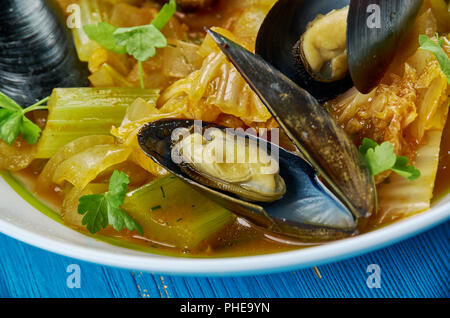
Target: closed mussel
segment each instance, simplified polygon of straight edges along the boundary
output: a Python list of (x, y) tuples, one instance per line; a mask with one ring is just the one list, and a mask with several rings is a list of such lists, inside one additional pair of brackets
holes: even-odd
[[(266, 140), (247, 133), (227, 129), (214, 124), (189, 120), (163, 120), (147, 124), (141, 130), (138, 137), (142, 150), (157, 163), (235, 213), (272, 232), (309, 242), (333, 240), (355, 234), (357, 222), (354, 217), (319, 180), (311, 166), (300, 157)], [(224, 149), (224, 153), (232, 156), (233, 160), (217, 162), (211, 159), (211, 154), (217, 155), (219, 149)], [(236, 161), (238, 149), (246, 149), (243, 153), (247, 161)], [(223, 138), (224, 144), (210, 141)], [(249, 160), (256, 151), (256, 161)], [(243, 147), (237, 148), (237, 143)], [(227, 147), (233, 151), (226, 150)]]
[(423, 0), (379, 0), (373, 1), (355, 0), (280, 0), (274, 6), (261, 26), (256, 43), (256, 53), (311, 94), (320, 102), (330, 100), (354, 86), (363, 93), (367, 93), (377, 86), (395, 54), (402, 39), (412, 26)]
[(78, 87), (89, 85), (87, 66), (78, 61), (72, 38), (65, 27), (63, 19), (59, 18), (58, 8), (48, 5), (49, 1), (39, 0), (1, 0), (0, 5), (0, 90), (23, 106), (28, 106), (50, 95), (54, 87)]

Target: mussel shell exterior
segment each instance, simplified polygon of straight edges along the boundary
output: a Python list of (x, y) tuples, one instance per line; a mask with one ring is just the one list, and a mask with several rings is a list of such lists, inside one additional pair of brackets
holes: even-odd
[[(279, 153), (280, 175), (286, 182), (287, 191), (281, 200), (270, 203), (254, 203), (242, 200), (235, 195), (209, 187), (194, 180), (177, 164), (173, 162), (171, 157), (172, 133), (175, 128), (191, 128), (195, 122), (191, 120), (161, 120), (147, 124), (142, 128), (138, 136), (139, 143), (143, 151), (157, 163), (186, 182), (194, 186), (213, 200), (237, 214), (244, 217), (259, 226), (276, 233), (308, 242), (328, 241), (350, 236), (357, 233), (356, 222), (353, 216), (321, 183), (317, 178), (314, 171), (308, 163), (301, 158), (281, 148), (277, 148)], [(203, 128), (214, 127), (221, 127), (213, 124), (203, 123)], [(250, 138), (257, 138), (252, 136), (246, 136)]]
[(303, 156), (314, 168), (338, 197), (352, 212), (357, 217), (368, 217), (372, 214), (375, 203), (375, 186), (369, 171), (357, 148), (350, 138), (331, 115), (325, 110), (311, 94), (301, 88), (262, 58), (250, 52), (241, 46), (212, 30), (207, 31), (265, 105), (284, 132), (290, 139)]
[(301, 62), (298, 49), (299, 40), (306, 30), (308, 24), (312, 21), (320, 14), (324, 15), (335, 9), (341, 9), (349, 5), (350, 0), (280, 0), (273, 7), (265, 19), (259, 31), (256, 43), (256, 53), (316, 98), (320, 103), (331, 99), (346, 91), (353, 86), (350, 75), (338, 81), (327, 83), (317, 81), (311, 77), (309, 73)]
[(71, 35), (64, 25), (62, 19), (57, 16), (56, 8), (50, 5), (46, 0), (1, 0), (0, 5), (0, 90), (24, 107), (28, 106), (50, 95), (54, 87), (79, 87), (88, 85), (88, 71), (87, 66), (78, 60)]
[[(348, 18), (347, 39), (347, 44), (349, 68), (354, 85), (361, 93), (368, 93), (378, 85), (394, 57), (404, 36), (412, 28), (415, 19), (422, 5), (423, 0), (352, 0), (350, 6)], [(373, 8), (373, 11), (368, 9)]]

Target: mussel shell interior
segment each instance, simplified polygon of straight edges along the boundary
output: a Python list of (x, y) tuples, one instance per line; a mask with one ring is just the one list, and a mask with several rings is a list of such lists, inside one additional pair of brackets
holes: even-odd
[(25, 107), (30, 105), (50, 95), (54, 87), (80, 87), (89, 85), (87, 65), (78, 60), (72, 38), (65, 27), (64, 22), (58, 15), (56, 7), (50, 6), (48, 1), (40, 0), (29, 0), (25, 1), (13, 0), (1, 0), (0, 5), (0, 89), (7, 95)]
[(308, 24), (312, 21), (320, 14), (324, 15), (335, 9), (341, 9), (349, 5), (350, 0), (280, 0), (273, 7), (265, 19), (259, 31), (256, 43), (256, 53), (316, 98), (319, 102), (323, 102), (333, 98), (344, 92), (353, 86), (350, 74), (343, 79), (331, 83), (318, 82), (311, 77), (305, 68), (300, 69), (299, 57), (295, 56), (297, 53), (295, 49), (300, 38), (306, 30)]
[[(177, 128), (191, 128), (195, 121), (187, 120), (160, 120), (146, 125), (141, 130), (138, 136), (139, 143), (143, 151), (158, 164), (188, 183), (194, 186), (212, 199), (235, 213), (244, 217), (256, 224), (276, 233), (289, 236), (304, 241), (325, 241), (337, 239), (355, 234), (357, 225), (354, 217), (318, 179), (314, 171), (308, 163), (296, 155), (281, 148), (277, 148), (279, 153), (280, 175), (286, 182), (287, 191), (281, 200), (270, 203), (253, 203), (242, 200), (235, 195), (211, 188), (194, 180), (177, 164), (173, 162), (171, 157), (172, 131)], [(221, 127), (213, 124), (203, 123), (204, 128), (212, 126)]]

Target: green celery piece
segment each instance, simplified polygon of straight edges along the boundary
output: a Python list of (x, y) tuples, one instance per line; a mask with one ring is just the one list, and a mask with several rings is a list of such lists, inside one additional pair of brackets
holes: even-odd
[(169, 244), (179, 248), (192, 248), (219, 231), (225, 226), (234, 220), (234, 216), (231, 212), (215, 203), (193, 188), (176, 177), (169, 175), (156, 180), (128, 194), (122, 207), (132, 218), (142, 226), (146, 237), (152, 240)]
[(58, 149), (70, 142), (80, 137), (91, 135), (102, 135), (109, 134), (112, 126), (119, 126), (124, 118), (128, 106), (135, 101), (138, 97), (142, 98), (150, 103), (155, 103), (159, 95), (159, 90), (135, 88), (115, 87), (113, 88), (58, 88), (54, 90), (48, 103), (49, 111), (49, 115), (46, 127), (43, 132), (39, 141), (36, 158), (44, 159), (49, 158), (56, 153)]
[(73, 27), (72, 30), (74, 41), (78, 56), (81, 61), (87, 62), (93, 51), (99, 46), (96, 42), (89, 39), (83, 28), (86, 25), (92, 24), (96, 24), (102, 22), (102, 18), (106, 10), (105, 4), (100, 0), (81, 0), (77, 3), (80, 10), (81, 23), (80, 27)]

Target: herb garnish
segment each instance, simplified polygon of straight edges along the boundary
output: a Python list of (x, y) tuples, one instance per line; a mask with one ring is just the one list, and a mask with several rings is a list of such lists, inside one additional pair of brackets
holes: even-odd
[(374, 141), (368, 138), (364, 138), (363, 142), (359, 148), (359, 152), (365, 160), (370, 172), (373, 177), (388, 170), (391, 170), (403, 177), (413, 181), (420, 177), (420, 171), (413, 166), (408, 165), (409, 161), (408, 158), (402, 156), (398, 156), (394, 153), (394, 149), (392, 144), (388, 142), (385, 142), (379, 145)]
[(446, 53), (443, 49), (443, 45), (444, 39), (439, 39), (438, 33), (436, 36), (437, 42), (425, 35), (419, 35), (419, 42), (421, 46), (420, 48), (431, 52), (435, 55), (440, 65), (442, 71), (445, 75), (449, 84), (450, 84), (450, 60)]
[[(380, 145), (368, 138), (364, 138), (360, 147), (359, 146), (359, 151), (366, 163), (372, 177), (373, 182), (375, 183), (374, 177), (379, 174), (389, 170), (391, 170), (403, 177), (413, 181), (420, 177), (420, 171), (413, 166), (408, 166), (408, 158), (396, 155), (392, 144), (388, 142), (385, 142)], [(375, 211), (378, 211), (378, 196), (376, 186), (375, 189)]]
[(87, 225), (87, 228), (93, 235), (103, 228), (106, 228), (108, 224), (112, 225), (115, 230), (120, 231), (125, 227), (131, 231), (136, 230), (142, 235), (144, 234), (141, 226), (130, 216), (126, 212), (120, 208), (124, 201), (130, 180), (126, 174), (115, 170), (110, 179), (108, 192), (102, 194), (88, 195), (82, 196), (79, 200), (78, 213), (84, 216), (82, 220), (82, 225)]
[(88, 37), (105, 48), (119, 54), (123, 54), (127, 53), (131, 55), (138, 61), (138, 65), (141, 87), (145, 89), (142, 62), (143, 62), (156, 55), (156, 48), (162, 48), (167, 46), (167, 40), (161, 31), (176, 11), (176, 4), (175, 0), (170, 0), (170, 2), (164, 5), (160, 11), (150, 24), (146, 25), (126, 28), (118, 28), (106, 22), (101, 22), (97, 24), (83, 26), (83, 28)]
[(28, 119), (25, 115), (27, 113), (36, 110), (48, 109), (48, 106), (40, 106), (49, 100), (49, 97), (45, 98), (37, 103), (24, 109), (13, 100), (0, 91), (0, 140), (2, 140), (11, 146), (18, 137), (19, 133), (26, 142), (32, 145), (36, 144), (41, 134), (41, 128)]

